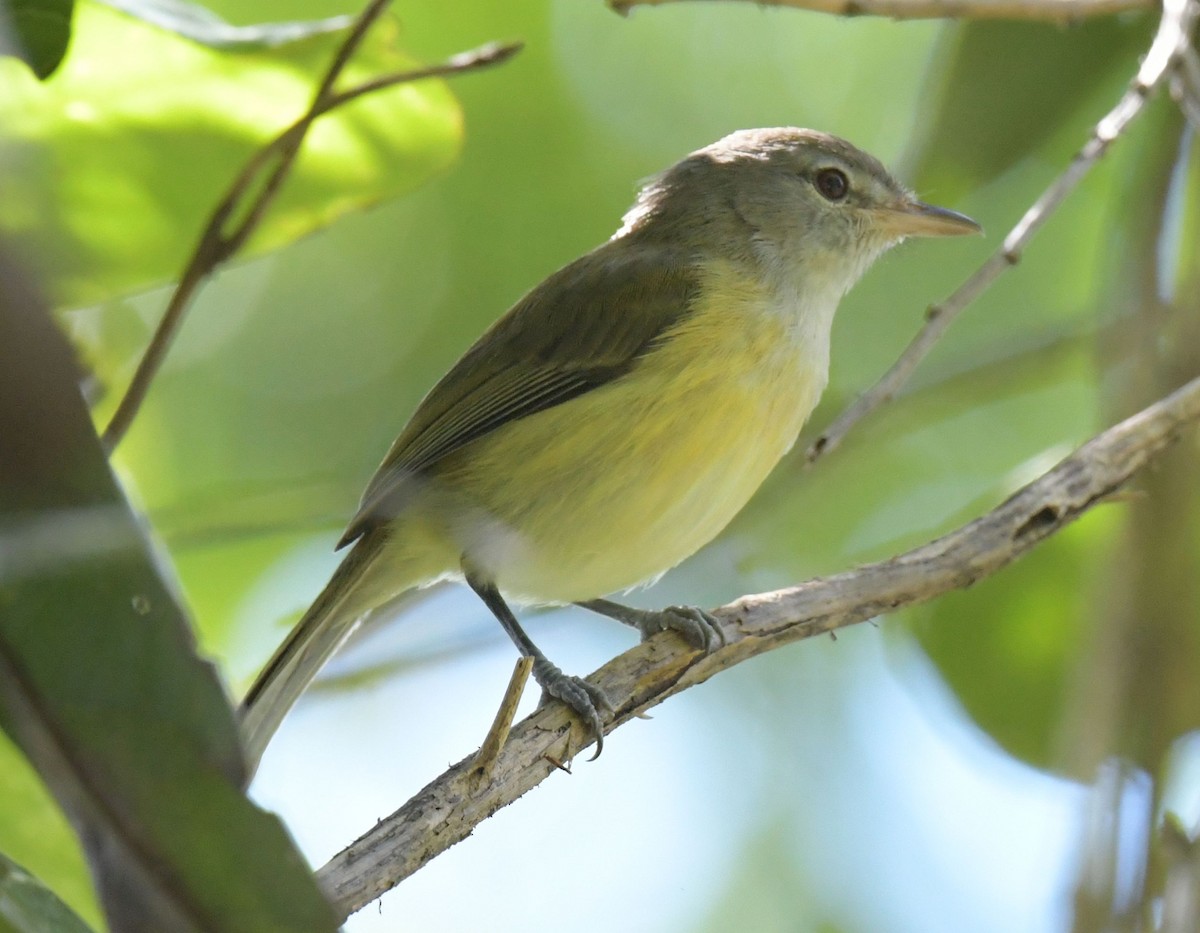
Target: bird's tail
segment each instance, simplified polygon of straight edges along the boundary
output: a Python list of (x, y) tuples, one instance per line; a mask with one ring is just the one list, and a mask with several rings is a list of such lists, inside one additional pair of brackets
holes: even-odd
[(347, 554), (323, 590), (259, 674), (242, 701), (238, 711), (239, 725), (249, 776), (254, 774), (268, 743), (288, 712), (320, 670), (353, 631), (360, 619), (372, 609), (404, 591), (426, 582), (422, 574), (414, 573), (410, 582), (388, 556), (387, 593), (372, 585), (373, 569), (379, 562), (385, 540), (382, 530), (364, 535)]

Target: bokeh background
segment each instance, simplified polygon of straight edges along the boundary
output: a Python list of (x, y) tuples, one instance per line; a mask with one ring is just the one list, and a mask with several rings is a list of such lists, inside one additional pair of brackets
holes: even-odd
[[(531, 285), (612, 233), (642, 178), (738, 127), (792, 124), (833, 131), (879, 156), (927, 200), (969, 213), (986, 226), (987, 239), (909, 243), (885, 257), (844, 302), (835, 326), (831, 386), (809, 429), (819, 429), (887, 367), (938, 301), (991, 252), (1120, 94), (1152, 32), (1153, 16), (1137, 13), (1074, 25), (896, 22), (730, 4), (677, 4), (618, 17), (597, 0), (467, 0), (453, 4), (398, 2), (393, 42), (420, 61), (497, 39), (527, 43), (515, 60), (406, 100), (430, 143), (396, 169), (382, 153), (390, 98), (381, 94), (355, 147), (305, 177), (313, 200), (369, 191), (334, 223), (293, 243), (285, 229), (205, 287), (116, 464), (172, 564), (201, 641), (237, 696), (337, 563), (331, 549), (371, 472), (423, 393), (485, 327)], [(1131, 497), (1102, 507), (997, 577), (928, 606), (763, 656), (673, 700), (612, 736), (601, 759), (552, 778), (350, 922), (346, 929), (725, 931), (1052, 931), (1070, 929), (1082, 867), (1099, 859), (1095, 898), (1131, 899), (1146, 874), (1145, 847), (1164, 808), (1195, 822), (1200, 537), (1193, 437)], [(1190, 136), (1169, 102), (1158, 100), (1047, 225), (1025, 257), (958, 321), (901, 397), (809, 470), (800, 445), (720, 539), (632, 601), (712, 605), (891, 555), (976, 517), (1101, 428), (1196, 374), (1197, 166)], [(88, 367), (99, 423), (110, 413), (169, 294), (166, 282), (224, 185), (223, 162), (165, 141), (173, 127), (127, 115), (119, 132), (71, 135), (153, 90), (166, 112), (185, 85), (169, 67), (189, 55), (138, 33), (119, 46), (125, 78), (94, 102), (74, 62), (43, 91), (12, 83), (0, 96), (26, 175), (27, 201), (0, 206), (0, 226), (51, 231), (29, 248)], [(283, 817), (317, 866), (481, 742), (510, 673), (515, 653), (481, 604), (462, 589), (444, 588), (350, 644), (282, 727), (251, 792)], [(74, 840), (17, 754), (0, 740), (0, 847), (97, 919)], [(585, 674), (631, 644), (626, 630), (581, 611), (553, 610), (530, 620), (531, 635), (564, 669)], [(321, 55), (296, 52), (288, 83), (264, 81), (244, 120), (266, 131), (297, 116)], [(350, 13), (352, 4), (311, 0), (211, 0), (209, 8), (238, 23)], [(83, 1), (73, 54), (88, 51), (94, 81), (118, 46), (87, 46), (85, 30), (136, 29)], [(177, 109), (175, 130), (191, 139), (226, 133), (219, 114)], [(92, 263), (78, 268), (54, 250), (76, 237), (98, 246)], [(70, 205), (112, 202), (105, 226)], [(249, 154), (248, 134), (227, 133), (228, 154)]]

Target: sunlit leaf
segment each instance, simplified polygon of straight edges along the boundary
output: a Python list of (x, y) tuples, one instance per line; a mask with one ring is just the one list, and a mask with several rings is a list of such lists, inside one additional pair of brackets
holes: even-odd
[[(234, 53), (217, 52), (88, 1), (79, 6), (73, 50), (60, 74), (45, 86), (0, 60), (0, 120), (9, 145), (0, 151), (7, 169), (0, 177), (0, 229), (13, 234), (40, 264), (55, 305), (84, 304), (177, 276), (213, 206), (254, 150), (302, 115), (340, 37), (317, 36), (276, 49)], [(443, 82), (427, 81), (372, 94), (316, 122), (289, 180), (250, 245), (250, 252), (266, 250), (301, 236), (343, 214), (411, 189), (445, 167), (456, 154), (461, 132), (459, 108)], [(346, 82), (412, 68), (415, 63), (395, 48), (395, 22), (379, 22), (345, 77)]]
[(0, 850), (26, 868), (89, 923), (99, 924), (100, 911), (80, 844), (46, 786), (20, 751), (0, 729)]

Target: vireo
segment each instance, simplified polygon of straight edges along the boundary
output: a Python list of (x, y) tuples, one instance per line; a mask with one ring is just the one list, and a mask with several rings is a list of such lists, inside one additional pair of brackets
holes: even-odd
[(672, 628), (704, 651), (725, 640), (715, 619), (703, 610), (678, 606), (655, 612), (631, 609), (600, 598), (651, 581), (710, 541), (734, 517), (793, 443), (827, 382), (831, 322), (839, 300), (879, 255), (906, 237), (976, 234), (980, 226), (962, 214), (921, 203), (874, 158), (837, 137), (803, 128), (741, 130), (691, 154), (647, 183), (611, 239), (547, 278), (497, 321), (429, 392), (386, 455), (338, 546), (350, 549), (322, 592), (261, 673), (242, 703), (241, 726), (252, 769), (286, 712), (360, 619), (405, 591), (448, 578), (463, 579), (483, 600), (523, 654), (534, 657), (533, 675), (548, 695), (565, 701), (602, 739), (603, 713), (612, 709), (602, 690), (553, 666), (522, 630), (507, 603), (580, 604), (652, 633)]

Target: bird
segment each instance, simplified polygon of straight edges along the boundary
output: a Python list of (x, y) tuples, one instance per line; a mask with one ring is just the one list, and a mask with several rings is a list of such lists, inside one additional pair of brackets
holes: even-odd
[(715, 616), (696, 607), (637, 610), (606, 598), (655, 580), (710, 541), (731, 521), (794, 443), (828, 381), (832, 320), (841, 298), (881, 254), (907, 237), (938, 237), (980, 233), (980, 225), (961, 213), (921, 202), (872, 156), (839, 137), (811, 129), (779, 127), (736, 131), (692, 153), (645, 182), (611, 238), (546, 278), (494, 323), (427, 393), (385, 456), (337, 546), (348, 550), (331, 579), (255, 680), (239, 708), (239, 727), (252, 774), (286, 712), (362, 618), (405, 592), (447, 579), (465, 581), (500, 622), (520, 652), (534, 659), (533, 674), (546, 696), (564, 701), (596, 735), (598, 755), (611, 702), (600, 688), (553, 665), (524, 632), (510, 605), (580, 605), (637, 628), (645, 638), (664, 630), (676, 631), (702, 652), (726, 642)]

